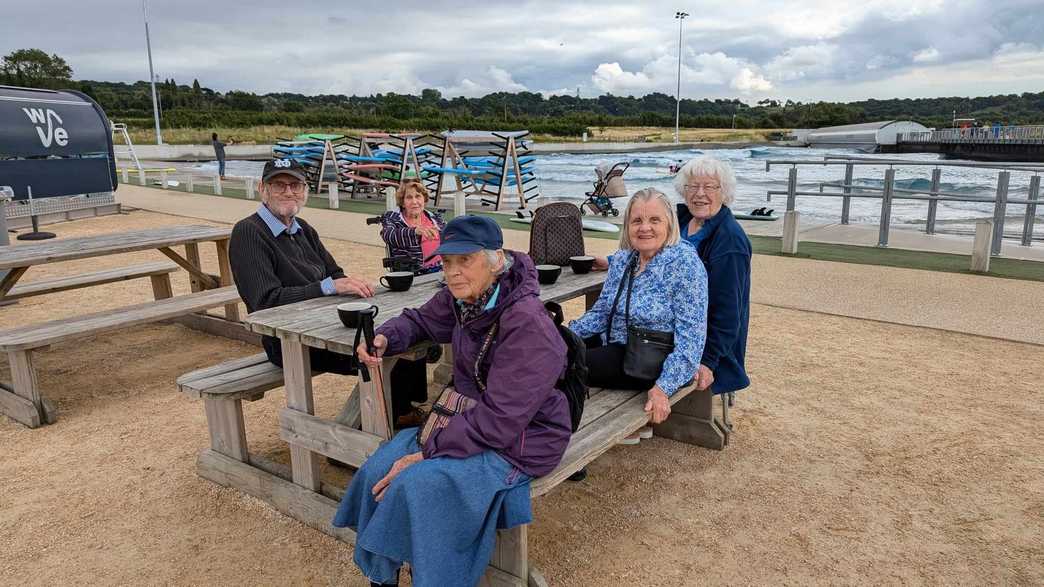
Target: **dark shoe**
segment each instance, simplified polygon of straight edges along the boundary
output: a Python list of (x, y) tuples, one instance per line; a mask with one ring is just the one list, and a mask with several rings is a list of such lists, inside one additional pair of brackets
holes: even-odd
[(568, 481), (577, 482), (583, 481), (587, 478), (588, 474), (586, 467), (584, 467), (568, 477)]
[(418, 427), (422, 425), (426, 416), (426, 412), (416, 407), (405, 414), (398, 416), (395, 423), (395, 429), (400, 430), (413, 427)]

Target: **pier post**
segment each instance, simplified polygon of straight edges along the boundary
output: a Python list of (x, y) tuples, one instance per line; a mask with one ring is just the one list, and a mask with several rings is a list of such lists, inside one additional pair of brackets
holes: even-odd
[(850, 195), (852, 191), (851, 184), (852, 186), (854, 166), (852, 163), (847, 163), (845, 167), (845, 172), (843, 192), (844, 194), (842, 201), (841, 224), (845, 225), (849, 224), (850, 208), (851, 199)]
[(253, 200), (255, 196), (254, 191), (254, 180), (250, 177), (245, 177), (244, 180), (244, 184), (245, 194), (247, 199)]
[(337, 182), (332, 182), (328, 184), (328, 201), (330, 209), (339, 209), (339, 187)]
[(129, 170), (126, 166), (122, 170), (122, 183), (127, 184), (129, 184)]
[(395, 197), (395, 189), (391, 187), (384, 187), (384, 191), (386, 202), (386, 211), (390, 211), (397, 210), (398, 208)]
[(989, 271), (990, 259), (990, 248), (993, 237), (993, 221), (988, 219), (981, 219), (976, 223), (971, 262), (971, 271), (985, 273)]
[(785, 254), (796, 254), (798, 246), (798, 236), (799, 212), (795, 210), (789, 210), (784, 213), (784, 221), (781, 252)]
[(1006, 171), (1001, 171), (998, 176), (998, 180), (993, 221), (993, 230), (991, 250), (991, 255), (999, 255), (1001, 251), (1004, 225), (1010, 177), (1010, 172)]
[(895, 170), (891, 166), (885, 173), (884, 188), (882, 199), (882, 204), (880, 217), (879, 238), (878, 247), (888, 247), (891, 208), (894, 191), (894, 182)]
[(222, 190), (221, 179), (219, 175), (214, 175), (214, 195), (222, 195)]
[(788, 175), (787, 200), (786, 210), (790, 211), (795, 210), (796, 204), (797, 178), (797, 170), (796, 166), (792, 166), (789, 171)]
[(144, 170), (145, 169), (139, 169), (139, 174), (138, 172), (139, 179), (139, 183), (142, 187), (147, 185), (147, 181), (146, 174)]
[(167, 172), (165, 169), (160, 171), (160, 176), (161, 188), (165, 190), (168, 189), (167, 176)]
[(1037, 202), (1039, 200), (1041, 177), (1035, 174), (1030, 181), (1029, 191), (1027, 197), (1027, 201), (1021, 245), (1026, 246), (1031, 246), (1034, 226)]
[(935, 168), (932, 172), (932, 176), (930, 190), (930, 195), (933, 199), (929, 200), (926, 225), (926, 234), (930, 235), (935, 234), (935, 228), (938, 202), (937, 198), (940, 187), (941, 173), (941, 168)]
[(191, 173), (187, 176), (186, 187), (188, 193), (194, 193), (194, 177)]

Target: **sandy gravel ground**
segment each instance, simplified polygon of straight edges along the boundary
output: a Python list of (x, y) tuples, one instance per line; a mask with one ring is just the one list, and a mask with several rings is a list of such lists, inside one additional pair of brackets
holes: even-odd
[[(787, 584), (1044, 584), (1044, 350), (1043, 346), (764, 305), (793, 303), (760, 292), (753, 307), (748, 362), (753, 383), (732, 412), (737, 429), (729, 449), (719, 453), (659, 439), (615, 448), (593, 464), (587, 482), (563, 485), (536, 503), (530, 557), (554, 585)], [(173, 325), (151, 325), (55, 347), (38, 355), (41, 389), (59, 406), (59, 423), (33, 431), (0, 417), (0, 584), (365, 584), (351, 561), (351, 548), (283, 516), (259, 502), (196, 477), (194, 455), (209, 444), (201, 405), (177, 395), (172, 381), (186, 371), (257, 351), (253, 347)], [(151, 294), (147, 280), (98, 287), (28, 300), (0, 309), (0, 328), (148, 300)], [(274, 424), (285, 397), (278, 390), (245, 407), (251, 450), (285, 462), (288, 456)], [(186, 222), (181, 218), (137, 211), (130, 215), (73, 222), (54, 227), (63, 237)], [(941, 282), (885, 273), (908, 287), (886, 286), (878, 299), (933, 327), (935, 314), (914, 304)], [(358, 273), (377, 276), (381, 249), (329, 239), (330, 250)], [(346, 397), (353, 379), (321, 375), (315, 383), (318, 414), (332, 417)], [(812, 270), (796, 260), (757, 258), (755, 278), (766, 282)], [(32, 269), (25, 280), (102, 267), (83, 261)], [(105, 259), (106, 266), (158, 258), (156, 252)], [(968, 308), (965, 322), (982, 325), (989, 305)], [(830, 265), (840, 276), (861, 275), (876, 268)], [(809, 292), (842, 309), (844, 304), (828, 292)], [(203, 247), (204, 263), (214, 268), (213, 247)], [(1014, 299), (1012, 312), (1026, 312), (1027, 299)], [(187, 291), (187, 280), (179, 274), (175, 290)], [(327, 471), (329, 478), (344, 481), (343, 473)]]

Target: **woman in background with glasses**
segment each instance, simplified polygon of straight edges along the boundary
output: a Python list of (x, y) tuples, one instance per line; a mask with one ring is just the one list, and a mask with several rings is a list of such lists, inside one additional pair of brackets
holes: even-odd
[(713, 157), (705, 156), (688, 161), (674, 178), (674, 186), (684, 203), (677, 206), (682, 241), (695, 247), (706, 269), (708, 278), (708, 315), (706, 343), (698, 370), (694, 375), (698, 389), (711, 388), (714, 394), (729, 393), (749, 387), (749, 381), (744, 364), (749, 317), (751, 258), (752, 251), (750, 241), (729, 208), (735, 197), (736, 182), (734, 173), (728, 164)]

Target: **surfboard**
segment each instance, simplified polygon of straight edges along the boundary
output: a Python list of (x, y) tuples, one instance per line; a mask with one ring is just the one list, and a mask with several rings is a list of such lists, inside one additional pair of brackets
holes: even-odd
[[(583, 218), (582, 223), (584, 230), (588, 230), (615, 234), (620, 230), (619, 226), (609, 222)], [(529, 217), (522, 218), (512, 217), (509, 221), (525, 224), (532, 224), (533, 218)]]

